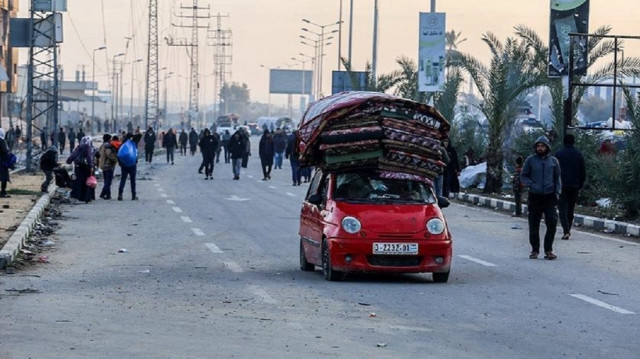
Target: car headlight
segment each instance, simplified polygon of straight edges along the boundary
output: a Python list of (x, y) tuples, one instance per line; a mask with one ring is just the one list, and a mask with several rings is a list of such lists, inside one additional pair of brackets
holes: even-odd
[(437, 218), (432, 218), (427, 222), (426, 227), (429, 233), (436, 235), (443, 233), (445, 229), (445, 225), (443, 221), (441, 219)]
[(343, 228), (347, 233), (354, 234), (360, 231), (361, 227), (361, 223), (358, 219), (353, 217), (348, 216), (343, 218), (342, 222), (342, 226)]

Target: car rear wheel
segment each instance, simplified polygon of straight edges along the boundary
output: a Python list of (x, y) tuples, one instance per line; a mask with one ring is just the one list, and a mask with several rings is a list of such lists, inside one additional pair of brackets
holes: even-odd
[(315, 265), (312, 264), (307, 261), (302, 241), (302, 237), (300, 240), (300, 269), (303, 271), (312, 271), (315, 269)]
[(325, 279), (329, 281), (337, 281), (341, 279), (342, 273), (333, 269), (331, 261), (330, 250), (327, 242), (325, 238), (322, 247), (322, 268)]
[(448, 281), (450, 272), (445, 272), (443, 273), (433, 273), (433, 281), (437, 283), (445, 283)]

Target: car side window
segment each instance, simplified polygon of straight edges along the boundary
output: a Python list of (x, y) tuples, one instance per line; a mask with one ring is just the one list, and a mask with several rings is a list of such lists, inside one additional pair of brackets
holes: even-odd
[(318, 193), (318, 190), (321, 183), (322, 182), (323, 174), (321, 170), (317, 170), (314, 175), (313, 179), (312, 179), (307, 192), (306, 199), (309, 199), (310, 196), (314, 194)]

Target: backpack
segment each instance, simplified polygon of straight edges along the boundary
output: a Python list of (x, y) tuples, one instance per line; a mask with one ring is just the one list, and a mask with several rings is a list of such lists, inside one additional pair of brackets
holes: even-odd
[(2, 164), (3, 167), (10, 169), (14, 169), (17, 162), (17, 158), (14, 153), (10, 153), (6, 155), (1, 164)]
[(135, 165), (137, 161), (138, 154), (137, 147), (133, 141), (129, 140), (120, 146), (117, 155), (117, 157), (122, 166), (131, 167)]

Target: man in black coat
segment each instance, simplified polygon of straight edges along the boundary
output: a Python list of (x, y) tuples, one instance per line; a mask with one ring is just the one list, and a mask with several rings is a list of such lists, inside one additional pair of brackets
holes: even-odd
[(163, 137), (163, 146), (166, 150), (166, 154), (167, 162), (168, 163), (174, 164), (174, 151), (177, 146), (177, 139), (175, 134), (172, 128), (170, 128)]
[(66, 134), (64, 131), (63, 127), (60, 127), (58, 134), (58, 146), (60, 155), (63, 155), (64, 150), (66, 143)]
[(234, 176), (233, 180), (239, 180), (240, 178), (241, 164), (246, 152), (246, 145), (244, 136), (240, 133), (240, 129), (234, 133), (234, 134), (229, 140), (228, 145), (232, 163), (232, 168)]
[(151, 163), (155, 146), (156, 138), (155, 132), (154, 132), (152, 127), (150, 125), (144, 135), (145, 149), (145, 160), (146, 162)]
[(75, 133), (73, 128), (71, 128), (69, 133), (68, 134), (69, 143), (70, 149), (70, 153), (72, 153), (73, 152), (75, 148), (76, 138), (76, 133)]
[(212, 135), (209, 129), (205, 127), (202, 139), (200, 139), (199, 144), (203, 158), (203, 162), (205, 171), (205, 180), (210, 179), (214, 179), (212, 175), (214, 167), (214, 161), (219, 142), (217, 137)]
[(574, 215), (574, 209), (578, 198), (579, 190), (583, 187), (586, 177), (586, 173), (584, 157), (580, 151), (574, 147), (575, 139), (574, 134), (566, 134), (563, 141), (564, 147), (556, 153), (555, 157), (557, 158), (560, 164), (561, 172), (562, 189), (558, 203), (559, 217), (563, 230), (563, 234), (562, 239), (567, 240), (572, 236), (570, 232), (573, 223)]
[(195, 153), (197, 148), (199, 137), (197, 133), (194, 128), (191, 128), (191, 130), (189, 134), (189, 140), (190, 150), (192, 157)]

